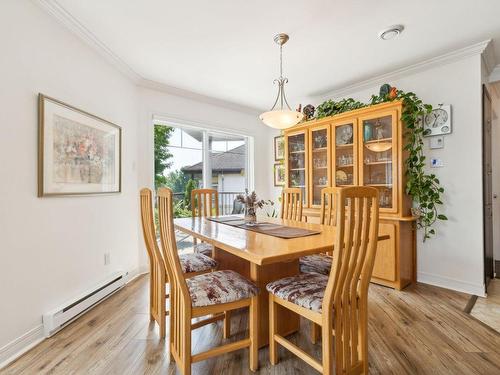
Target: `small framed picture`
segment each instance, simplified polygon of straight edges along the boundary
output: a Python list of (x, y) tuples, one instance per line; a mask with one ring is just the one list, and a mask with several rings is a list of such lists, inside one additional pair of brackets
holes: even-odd
[(278, 136), (274, 137), (274, 155), (275, 161), (280, 161), (284, 159), (284, 137), (282, 136)]
[(284, 186), (285, 184), (285, 168), (284, 164), (278, 163), (274, 165), (274, 186)]
[(121, 192), (121, 128), (110, 122), (71, 106), (55, 99), (39, 94), (39, 139), (38, 162), (38, 196), (85, 195), (117, 193)]

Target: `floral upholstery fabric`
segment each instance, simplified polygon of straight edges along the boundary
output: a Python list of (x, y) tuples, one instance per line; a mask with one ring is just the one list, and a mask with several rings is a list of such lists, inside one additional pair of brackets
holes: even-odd
[(209, 257), (202, 254), (182, 254), (184, 255), (179, 255), (179, 259), (181, 264), (181, 266), (183, 273), (200, 272), (204, 271), (208, 271), (217, 267), (217, 262), (213, 259)]
[(194, 246), (194, 252), (197, 253), (202, 254), (206, 256), (212, 256), (212, 251), (213, 247), (211, 244), (203, 242), (202, 242), (195, 245)]
[(193, 307), (199, 307), (232, 302), (253, 297), (259, 293), (259, 289), (254, 284), (237, 273), (230, 270), (223, 270), (200, 275), (185, 280), (186, 281), (190, 294)]
[(316, 254), (312, 255), (301, 257), (299, 262), (300, 266), (300, 271), (303, 273), (316, 273), (328, 276), (330, 272), (332, 264), (332, 257), (327, 255), (321, 254)]
[(297, 276), (284, 278), (270, 283), (266, 286), (267, 291), (280, 298), (300, 306), (317, 312), (321, 312), (323, 299), (324, 294), (328, 280), (328, 276), (315, 273), (304, 273)]

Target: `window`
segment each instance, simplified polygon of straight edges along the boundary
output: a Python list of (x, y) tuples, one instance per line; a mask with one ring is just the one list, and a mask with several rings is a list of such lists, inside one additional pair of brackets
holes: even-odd
[(174, 216), (179, 217), (191, 216), (190, 193), (192, 189), (205, 187), (216, 189), (219, 193), (219, 210), (220, 214), (240, 213), (241, 209), (235, 202), (236, 195), (243, 193), (250, 184), (249, 171), (251, 171), (248, 154), (250, 137), (233, 134), (217, 132), (199, 128), (171, 125), (167, 122), (155, 121), (155, 188), (164, 186), (169, 187), (174, 192)]

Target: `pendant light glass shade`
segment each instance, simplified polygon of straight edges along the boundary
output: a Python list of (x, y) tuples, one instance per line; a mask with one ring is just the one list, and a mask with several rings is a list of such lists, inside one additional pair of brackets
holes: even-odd
[[(260, 119), (268, 126), (277, 129), (285, 129), (293, 126), (299, 123), (303, 119), (304, 115), (297, 111), (293, 111), (290, 107), (287, 101), (284, 88), (285, 85), (288, 81), (288, 79), (283, 77), (282, 72), (282, 46), (287, 42), (289, 38), (287, 34), (279, 34), (274, 37), (274, 41), (280, 46), (280, 77), (273, 82), (278, 83), (278, 94), (273, 106), (270, 111), (265, 112), (260, 115)], [(278, 103), (280, 107), (277, 107)]]
[(285, 129), (293, 126), (300, 122), (303, 118), (303, 114), (299, 112), (290, 110), (270, 110), (272, 111), (265, 112), (260, 115), (260, 119), (268, 126), (277, 129)]

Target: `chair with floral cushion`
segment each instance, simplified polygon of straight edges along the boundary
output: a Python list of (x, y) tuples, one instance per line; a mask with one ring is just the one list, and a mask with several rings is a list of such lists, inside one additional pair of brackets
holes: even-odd
[[(332, 264), (332, 258), (331, 254), (315, 254), (306, 256), (300, 258), (300, 271), (303, 273), (318, 273), (324, 275), (329, 275)], [(321, 201), (320, 220), (320, 224), (335, 226), (336, 224), (335, 210), (336, 195), (339, 188), (331, 187), (321, 189)]]
[[(333, 266), (329, 276), (313, 273), (289, 277), (269, 283), (266, 288), (269, 293), (270, 337), (270, 360), (273, 365), (278, 362), (277, 344), (281, 345), (302, 359), (322, 374), (368, 374), (368, 347), (367, 328), (368, 290), (373, 268), (378, 236), (378, 192), (376, 188), (359, 186), (355, 187), (340, 188), (337, 194), (336, 219), (336, 236), (334, 246)], [(322, 340), (322, 361), (319, 361), (277, 333), (277, 306), (288, 309), (321, 326)]]
[[(186, 279), (183, 277), (181, 261), (177, 251), (173, 221), (172, 196), (172, 190), (162, 187), (158, 192), (159, 222), (161, 242), (165, 256), (164, 261), (171, 283), (171, 315), (170, 324), (171, 330), (170, 353), (183, 375), (191, 375), (191, 364), (200, 361), (243, 348), (249, 348), (249, 366), (252, 371), (256, 371), (258, 366), (257, 319), (258, 289), (254, 284), (235, 272), (230, 270), (218, 271)], [(249, 306), (249, 338), (247, 338), (196, 354), (191, 354), (191, 331), (194, 327), (190, 324), (192, 318), (243, 308)]]
[[(217, 216), (219, 215), (218, 194), (217, 190), (213, 189), (193, 189), (191, 192), (191, 201), (192, 217), (198, 217)], [(210, 243), (203, 242), (197, 243), (198, 239), (194, 238), (194, 249), (195, 253), (200, 253), (207, 256), (213, 256), (213, 247)]]
[[(151, 319), (156, 321), (159, 325), (161, 338), (166, 337), (166, 325), (165, 318), (169, 313), (166, 309), (165, 298), (169, 297), (166, 291), (166, 284), (169, 280), (163, 262), (164, 255), (160, 252), (156, 238), (156, 234), (152, 201), (152, 194), (151, 190), (147, 188), (143, 188), (140, 192), (141, 219), (144, 239), (150, 263), (150, 313)], [(212, 271), (217, 268), (217, 262), (213, 259), (202, 254), (184, 254), (179, 256), (183, 273), (186, 278)], [(221, 319), (225, 316), (217, 316), (217, 319)]]

